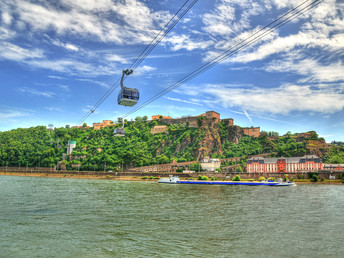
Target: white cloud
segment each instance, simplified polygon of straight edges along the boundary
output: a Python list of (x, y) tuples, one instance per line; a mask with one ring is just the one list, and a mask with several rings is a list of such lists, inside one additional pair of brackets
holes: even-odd
[(76, 74), (90, 77), (94, 76), (103, 75), (110, 75), (115, 73), (110, 66), (95, 65), (90, 63), (83, 62), (71, 59), (50, 60), (44, 59), (39, 60), (29, 60), (25, 62), (33, 67), (47, 69), (64, 73), (72, 74), (72, 75)]
[(273, 61), (266, 65), (264, 69), (269, 72), (295, 72), (301, 75), (304, 75), (306, 78), (301, 81), (316, 82), (331, 82), (344, 81), (344, 66), (341, 61), (333, 62), (327, 65), (323, 65), (314, 59), (310, 59), (296, 60), (292, 58), (290, 59), (283, 59), (279, 61)]
[(107, 89), (109, 89), (111, 85), (109, 85), (103, 82), (99, 81), (86, 78), (80, 78), (75, 80), (81, 81), (93, 83), (101, 86)]
[(156, 68), (154, 67), (149, 66), (145, 65), (142, 66), (137, 68), (136, 68), (134, 73), (133, 74), (134, 76), (138, 76), (146, 73), (149, 73), (156, 70)]
[(0, 27), (0, 40), (7, 40), (13, 38), (16, 34), (15, 32), (6, 28), (2, 27)]
[[(59, 35), (72, 35), (84, 38), (94, 41), (113, 42), (119, 44), (131, 44), (149, 42), (152, 36), (152, 32), (160, 28), (161, 23), (164, 23), (171, 15), (169, 12), (163, 11), (154, 12), (145, 5), (147, 4), (134, 0), (130, 0), (123, 3), (118, 1), (114, 2), (105, 0), (97, 1), (62, 1), (57, 4), (53, 4), (48, 2), (38, 2), (34, 3), (26, 1), (13, 0), (15, 1), (0, 4), (3, 9), (11, 10), (11, 14), (16, 15), (16, 24), (23, 28), (27, 26), (34, 32), (47, 32), (53, 30)], [(75, 51), (75, 46), (68, 45), (68, 42), (65, 47), (72, 47), (69, 49)], [(10, 18), (2, 18), (7, 20)]]
[[(344, 90), (316, 88), (311, 86), (285, 85), (277, 88), (263, 88), (235, 89), (217, 85), (207, 85), (196, 87), (198, 88), (193, 90), (199, 93), (198, 97), (201, 102), (211, 102), (225, 108), (234, 107), (238, 107), (256, 114), (262, 114), (266, 113), (275, 114), (281, 114), (286, 115), (292, 112), (310, 112), (326, 114), (333, 114), (333, 113), (344, 110)], [(184, 94), (188, 94), (189, 90), (187, 88)]]
[(0, 59), (7, 59), (15, 61), (23, 61), (27, 59), (42, 58), (44, 57), (44, 54), (42, 50), (36, 49), (25, 49), (21, 47), (11, 43), (7, 42), (1, 42), (0, 45)]
[(69, 92), (70, 91), (69, 86), (65, 85), (58, 85), (61, 89), (67, 92)]
[(54, 111), (63, 112), (63, 110), (59, 108), (55, 107), (46, 107), (44, 108), (50, 111)]
[(66, 80), (66, 78), (59, 76), (58, 76), (51, 75), (47, 77), (49, 78), (61, 80)]
[(123, 64), (127, 64), (129, 62), (126, 59), (118, 55), (113, 54), (109, 54), (104, 57), (109, 61), (116, 62), (118, 62)]
[(164, 97), (167, 99), (173, 101), (182, 102), (184, 103), (196, 105), (203, 106), (203, 105), (197, 102), (190, 101), (186, 100), (183, 100), (178, 98)]
[(23, 117), (31, 115), (30, 113), (21, 111), (19, 110), (4, 110), (0, 111), (0, 123), (7, 123), (8, 119), (11, 119), (19, 117)]
[(163, 42), (165, 42), (171, 44), (173, 52), (174, 51), (176, 51), (184, 49), (191, 51), (195, 49), (205, 49), (214, 43), (210, 40), (206, 41), (200, 40), (195, 40), (191, 39), (189, 35), (179, 35), (171, 34), (172, 36), (166, 38)]
[(50, 98), (56, 95), (56, 94), (50, 91), (40, 91), (36, 89), (32, 88), (24, 87), (18, 89), (19, 92), (31, 95), (46, 97)]
[(12, 22), (12, 16), (8, 13), (7, 12), (3, 12), (2, 15), (2, 20), (6, 25), (10, 25)]

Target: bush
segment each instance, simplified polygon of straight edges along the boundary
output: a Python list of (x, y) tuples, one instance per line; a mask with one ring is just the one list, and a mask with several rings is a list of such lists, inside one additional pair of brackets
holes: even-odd
[(231, 181), (241, 181), (241, 179), (239, 175), (237, 175), (231, 179), (233, 180)]
[(323, 176), (320, 181), (323, 182), (325, 181), (325, 178)]
[(299, 179), (304, 179), (304, 174), (298, 174), (297, 177)]
[(148, 177), (147, 176), (143, 176), (143, 177), (140, 178), (142, 179), (147, 179)]
[(258, 180), (258, 181), (262, 182), (260, 181), (265, 181), (267, 179), (265, 177), (261, 176)]
[(313, 178), (313, 174), (314, 175), (318, 176), (318, 173), (314, 172), (308, 172), (307, 174), (309, 179), (312, 179)]
[(151, 176), (150, 175), (149, 179), (153, 179), (155, 177)]
[(216, 179), (213, 175), (210, 179), (210, 180), (215, 181)]
[(289, 181), (293, 182), (294, 178), (292, 176), (291, 178), (290, 176)]
[(318, 175), (313, 174), (313, 175), (311, 179), (312, 182), (318, 182), (319, 178)]
[(198, 180), (204, 180), (205, 181), (210, 179), (206, 176), (199, 175), (198, 178)]
[(284, 175), (284, 177), (283, 181), (288, 182), (289, 180), (287, 175)]
[(272, 181), (275, 182), (276, 180), (277, 179), (273, 177), (269, 177), (268, 180), (268, 181)]
[(248, 179), (249, 182), (253, 182), (255, 180), (253, 179)]

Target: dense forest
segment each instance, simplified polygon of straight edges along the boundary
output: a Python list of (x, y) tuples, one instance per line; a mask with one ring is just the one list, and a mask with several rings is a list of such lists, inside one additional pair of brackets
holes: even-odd
[[(122, 137), (114, 137), (113, 131), (116, 126), (109, 126), (97, 131), (90, 127), (76, 128), (65, 127), (49, 130), (44, 126), (39, 126), (26, 129), (17, 129), (5, 132), (0, 132), (0, 166), (54, 167), (59, 162), (63, 162), (69, 169), (80, 163), (80, 170), (103, 170), (106, 166), (106, 170), (116, 170), (121, 166), (126, 168), (168, 163), (174, 160), (179, 162), (196, 160), (205, 156), (210, 156), (214, 158), (227, 158), (268, 153), (272, 156), (300, 156), (311, 153), (315, 150), (310, 148), (309, 141), (325, 141), (318, 138), (315, 132), (309, 139), (298, 139), (295, 135), (287, 134), (280, 137), (271, 132), (263, 132), (259, 138), (244, 136), (239, 126), (230, 126), (224, 120), (216, 124), (212, 123), (196, 128), (191, 128), (182, 124), (169, 125), (166, 132), (152, 135), (150, 131), (155, 125), (164, 124), (160, 121), (130, 121), (125, 124), (126, 135)], [(330, 147), (317, 150), (325, 163), (344, 163), (344, 147), (332, 143)], [(68, 140), (73, 140), (77, 142), (76, 147), (70, 157), (65, 154)]]

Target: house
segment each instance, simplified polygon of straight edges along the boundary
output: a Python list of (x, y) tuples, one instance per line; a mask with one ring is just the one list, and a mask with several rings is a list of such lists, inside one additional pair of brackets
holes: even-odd
[(248, 173), (294, 173), (303, 172), (318, 171), (323, 169), (323, 164), (318, 156), (314, 155), (306, 155), (302, 157), (289, 157), (287, 158), (283, 157), (277, 158), (273, 158), (253, 157), (249, 159), (246, 164)]
[(213, 159), (208, 157), (204, 157), (200, 162), (201, 168), (206, 171), (216, 171), (216, 169), (220, 168), (221, 164), (221, 161), (218, 159)]
[(103, 122), (97, 123), (93, 123), (93, 130), (99, 130), (107, 126), (111, 126), (115, 124), (113, 122), (112, 120), (103, 120)]

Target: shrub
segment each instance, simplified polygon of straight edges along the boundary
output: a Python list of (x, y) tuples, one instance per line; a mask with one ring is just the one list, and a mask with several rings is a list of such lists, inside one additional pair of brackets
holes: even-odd
[(320, 181), (323, 182), (325, 181), (325, 178), (323, 176)]
[(158, 176), (156, 177), (152, 178), (154, 179), (160, 179), (160, 177)]
[(198, 178), (198, 180), (205, 180), (205, 181), (210, 179), (206, 176), (199, 175)]
[(253, 182), (255, 180), (253, 179), (248, 179), (249, 182)]
[(265, 181), (266, 179), (266, 178), (262, 176), (257, 180), (260, 181)]
[(231, 179), (233, 180), (231, 181), (241, 181), (241, 179), (239, 175), (237, 175)]
[(210, 180), (215, 181), (216, 179), (213, 175), (210, 179)]
[(272, 181), (275, 182), (276, 180), (277, 179), (273, 177), (269, 177), (268, 180), (268, 181)]
[(201, 179), (206, 181), (210, 179), (206, 176), (202, 176), (204, 177)]
[(147, 176), (143, 176), (143, 177), (140, 178), (142, 179), (147, 179), (148, 177)]
[(304, 179), (304, 174), (298, 174), (297, 177), (299, 179)]
[(313, 174), (314, 175), (318, 176), (318, 173), (314, 172), (308, 172), (307, 174), (309, 179), (312, 179), (313, 178)]
[(318, 175), (313, 174), (313, 175), (311, 179), (312, 182), (318, 182), (319, 178)]
[(294, 178), (292, 176), (291, 178), (290, 176), (289, 181), (293, 182)]
[(153, 179), (155, 177), (151, 176), (150, 175), (149, 179)]
[(287, 175), (284, 175), (284, 177), (283, 181), (288, 182), (286, 181), (290, 181), (289, 180)]

